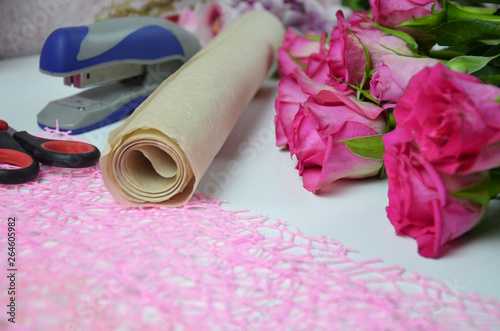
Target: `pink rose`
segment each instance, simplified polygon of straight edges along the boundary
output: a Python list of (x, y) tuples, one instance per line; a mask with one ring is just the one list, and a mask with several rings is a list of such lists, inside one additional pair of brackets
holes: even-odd
[(488, 177), (488, 173), (484, 172), (462, 175), (448, 175), (437, 170), (419, 151), (413, 142), (404, 141), (400, 127), (396, 129), (383, 137), (385, 147), (384, 162), (387, 172), (389, 188), (388, 194), (389, 204), (386, 209), (388, 217), (398, 234), (405, 234), (417, 240), (419, 254), (425, 257), (439, 257), (443, 245), (472, 229), (481, 219), (487, 209), (479, 204), (455, 197), (449, 193), (482, 181)]
[(307, 60), (307, 68), (304, 70), (307, 75), (316, 82), (334, 86), (339, 82), (332, 77), (330, 66), (332, 61), (330, 54), (326, 56), (318, 53), (316, 54), (312, 54)]
[(276, 103), (277, 115), (275, 119), (278, 145), (288, 144), (291, 153), (297, 156), (299, 173), (303, 178), (304, 187), (311, 192), (316, 192), (320, 190), (326, 185), (340, 178), (358, 178), (376, 175), (382, 167), (382, 160), (363, 158), (352, 153), (341, 140), (382, 134), (386, 132), (386, 123), (382, 108), (372, 103), (357, 100), (353, 91), (344, 92), (338, 91), (330, 86), (318, 83), (307, 76), (304, 71), (297, 69), (294, 73), (283, 78), (278, 87), (278, 97)]
[[(292, 73), (297, 68), (302, 68), (310, 78), (318, 82), (332, 85), (338, 82), (332, 76), (330, 69), (331, 61), (336, 62), (342, 56), (342, 52), (338, 47), (338, 33), (337, 28), (333, 30), (331, 38), (332, 42), (326, 43), (327, 34), (318, 35), (308, 34), (309, 38), (296, 34), (292, 29), (287, 29), (283, 45), (278, 51), (278, 73), (282, 76)], [(310, 38), (313, 35), (317, 40)], [(297, 60), (303, 65), (296, 63)]]
[(317, 192), (327, 185), (341, 178), (361, 178), (374, 176), (378, 174), (382, 166), (382, 160), (361, 157), (351, 152), (341, 140), (378, 135), (386, 132), (386, 122), (382, 115), (374, 119), (367, 118), (345, 104), (339, 104), (326, 102), (322, 104), (318, 103), (318, 99), (309, 98), (300, 108), (294, 120), (294, 153), (297, 157), (299, 174), (303, 177), (303, 187), (312, 192)]
[(415, 140), (423, 156), (435, 165), (438, 170), (450, 174), (458, 173), (466, 174), (486, 170), (500, 166), (500, 103), (494, 100), (500, 96), (500, 88), (483, 83), (478, 79), (472, 76), (450, 70), (444, 65), (440, 63), (433, 67), (425, 68), (412, 78), (405, 92), (394, 109), (394, 114), (397, 126), (403, 128), (406, 135), (410, 135), (409, 140)]
[(420, 58), (400, 56), (395, 54), (388, 54), (380, 56), (382, 62), (377, 65), (376, 70), (370, 81), (370, 94), (376, 98), (380, 102), (387, 101), (397, 103), (407, 86), (411, 78), (424, 68), (436, 65), (440, 61), (430, 58)]
[(361, 83), (367, 60), (365, 53), (365, 49), (368, 51), (370, 59), (371, 69), (375, 69), (379, 64), (383, 63), (382, 56), (396, 52), (402, 55), (413, 56), (413, 52), (408, 46), (406, 42), (399, 38), (394, 36), (385, 34), (372, 23), (360, 19), (347, 21), (343, 17), (342, 12), (337, 13), (338, 27), (338, 39), (334, 39), (334, 35), (332, 33), (332, 44), (330, 48), (331, 59), (330, 63), (330, 70), (332, 75), (353, 84), (356, 82)]
[[(349, 90), (348, 85), (341, 81), (352, 83), (361, 81), (364, 70), (365, 57), (363, 47), (355, 35), (359, 33), (369, 49), (373, 64), (376, 64), (380, 54), (392, 53), (383, 46), (388, 47), (404, 54), (412, 54), (406, 44), (401, 39), (383, 34), (371, 24), (360, 16), (368, 13), (357, 13), (346, 20), (340, 10), (336, 15), (339, 25), (332, 30), (329, 43), (327, 44), (323, 35), (315, 52), (311, 52), (311, 48), (303, 46), (302, 41), (300, 48), (305, 51), (300, 54), (300, 58), (296, 56), (306, 66), (304, 70), (308, 76), (317, 82), (333, 86), (340, 90)], [(290, 47), (286, 41), (280, 55), (280, 71), (284, 74), (290, 73), (298, 66), (286, 53)], [(290, 31), (290, 40), (296, 40)], [(371, 38), (376, 38), (381, 41), (372, 41)]]
[(314, 53), (319, 53), (320, 51), (321, 43), (319, 39), (315, 40), (295, 33), (292, 29), (288, 28), (285, 33), (282, 47), (279, 48), (278, 53), (278, 59), (279, 63), (278, 72), (279, 76), (284, 76), (293, 72), (295, 68), (299, 67), (301, 66), (295, 62), (298, 61), (307, 66), (307, 59)]
[(334, 102), (341, 104), (345, 104), (363, 116), (373, 120), (378, 117), (383, 109), (371, 103), (363, 102), (358, 101), (353, 90), (340, 91), (333, 87), (328, 85), (316, 82), (311, 78), (300, 68), (296, 68), (293, 74), (289, 74), (281, 79), (278, 85), (278, 95), (275, 102), (275, 108), (277, 113), (275, 118), (276, 136), (277, 140), (276, 145), (279, 147), (289, 147), (293, 154), (294, 147), (293, 137), (294, 131), (293, 122), (301, 104), (306, 101), (311, 97), (319, 98), (321, 103), (327, 102), (322, 99), (327, 98), (329, 103)]
[[(330, 35), (330, 42), (321, 47), (321, 51), (313, 54), (307, 59), (307, 67), (305, 71), (307, 75), (317, 82), (337, 87), (344, 91), (347, 87), (347, 85), (340, 82), (332, 76), (348, 81), (348, 76), (345, 65), (343, 40), (341, 37), (340, 27), (336, 26)], [(343, 17), (341, 11), (337, 15)]]
[(275, 108), (277, 113), (275, 118), (276, 138), (276, 145), (279, 147), (283, 147), (293, 145), (293, 141), (291, 138), (293, 135), (293, 125), (292, 127), (293, 120), (298, 111), (300, 104), (309, 98), (307, 94), (303, 92), (296, 78), (293, 74), (289, 74), (281, 79), (278, 85), (278, 96), (275, 102)]
[(414, 18), (418, 18), (430, 15), (432, 12), (432, 7), (435, 6), (434, 11), (440, 10), (441, 6), (439, 1), (431, 0), (370, 0), (370, 3), (374, 20), (381, 25), (388, 27), (394, 27), (404, 22)]

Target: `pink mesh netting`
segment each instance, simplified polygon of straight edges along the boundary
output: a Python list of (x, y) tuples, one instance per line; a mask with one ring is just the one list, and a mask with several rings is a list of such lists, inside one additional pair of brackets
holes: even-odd
[[(271, 222), (262, 216), (251, 216), (245, 211), (225, 210), (223, 201), (198, 194), (186, 205), (178, 208), (138, 208), (126, 207), (115, 202), (106, 190), (96, 167), (72, 170), (43, 166), (38, 180), (22, 185), (0, 185), (2, 233), (7, 233), (7, 217), (16, 217), (17, 315), (16, 326), (23, 330), (279, 330), (287, 329), (308, 330), (426, 330), (495, 329), (500, 326), (500, 303), (494, 299), (454, 292), (437, 280), (406, 271), (399, 267), (382, 267), (379, 260), (357, 261), (352, 258), (352, 251), (333, 240), (314, 238), (290, 231), (282, 221)], [(0, 302), (6, 303), (8, 299), (5, 281), (0, 281)], [(5, 317), (0, 320), (0, 328), (12, 327)], [(6, 234), (0, 237), (2, 247), (6, 247)]]

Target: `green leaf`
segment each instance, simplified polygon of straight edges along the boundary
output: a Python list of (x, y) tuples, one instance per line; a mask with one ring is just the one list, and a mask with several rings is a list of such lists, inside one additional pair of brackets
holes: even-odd
[[(469, 47), (469, 49), (461, 55), (467, 55), (487, 57), (493, 57), (500, 54), (500, 40), (495, 40), (495, 42), (492, 46), (484, 42), (475, 42), (464, 45)], [(491, 61), (490, 64), (500, 64), (500, 58)], [(456, 48), (458, 47), (453, 47)]]
[(481, 7), (463, 6), (456, 2), (448, 1), (446, 10), (447, 16), (447, 20), (450, 21), (460, 19), (473, 19), (486, 21), (494, 23), (500, 23), (500, 16), (495, 15), (496, 10), (489, 8)]
[(481, 3), (485, 3), (500, 4), (500, 0), (469, 0), (470, 2)]
[(331, 75), (333, 78), (345, 84), (346, 84), (354, 89), (359, 93), (356, 94), (360, 94), (364, 96), (364, 97), (377, 105), (381, 105), (380, 104), (368, 91), (364, 90), (358, 86), (351, 84), (344, 80), (338, 78), (332, 75)]
[[(500, 39), (498, 40), (492, 40), (495, 42), (491, 45), (486, 42), (477, 41), (444, 48), (433, 49), (428, 52), (428, 56), (434, 58), (448, 60), (458, 56), (467, 55), (489, 57), (494, 56), (500, 53)], [(490, 63), (496, 63), (500, 64), (500, 57)]]
[[(498, 54), (500, 54), (500, 40), (497, 40), (497, 43), (494, 45), (493, 46), (489, 45), (484, 45), (482, 49), (484, 50), (482, 56), (494, 56)], [(481, 47), (479, 46), (472, 50), (473, 51), (477, 49), (481, 49)], [(500, 61), (496, 61), (494, 62), (499, 62), (500, 64)]]
[(500, 86), (500, 67), (488, 65), (481, 69), (471, 74), (478, 78), (484, 83), (492, 85)]
[(410, 48), (411, 49), (415, 52), (417, 52), (418, 48), (418, 44), (414, 38), (409, 34), (405, 32), (388, 28), (380, 25), (376, 23), (372, 22), (373, 23), (383, 32), (388, 35), (392, 35), (401, 39), (407, 43)]
[(477, 203), (483, 206), (487, 206), (489, 204), (490, 200), (496, 197), (500, 194), (500, 168), (490, 169), (488, 178), (484, 180), (466, 187), (457, 191), (451, 192), (449, 193), (459, 198), (466, 199), (474, 203)]
[(499, 44), (500, 42), (500, 38), (496, 38), (498, 39), (490, 39), (480, 40), (480, 42), (481, 42), (488, 45), (495, 46)]
[(383, 159), (383, 155), (385, 152), (384, 144), (382, 139), (383, 135), (377, 135), (373, 136), (360, 137), (351, 139), (343, 140), (338, 140), (344, 143), (349, 150), (353, 153), (359, 156), (364, 158), (379, 159)]
[(369, 53), (367, 49), (363, 43), (358, 37), (355, 33), (353, 33), (362, 46), (364, 51), (366, 60), (365, 65), (365, 71), (363, 74), (362, 80), (357, 91), (357, 96), (358, 100), (359, 100), (363, 90), (363, 86), (365, 85), (367, 81), (371, 79), (371, 62)]
[(450, 69), (461, 72), (469, 74), (478, 71), (484, 67), (492, 60), (500, 56), (500, 53), (495, 56), (489, 57), (475, 56), (471, 56), (465, 55), (456, 57), (450, 60), (447, 64)]
[(443, 9), (436, 11), (429, 15), (422, 17), (406, 21), (402, 23), (397, 26), (399, 28), (406, 28), (419, 31), (424, 31), (422, 32), (428, 31), (433, 28), (445, 22), (447, 16), (446, 9)]
[(490, 201), (490, 188), (489, 179), (473, 184), (462, 189), (457, 191), (451, 192), (449, 193), (459, 198), (468, 200), (474, 203), (481, 204), (483, 206), (487, 206)]
[(500, 25), (490, 22), (472, 19), (462, 19), (460, 20), (448, 21), (426, 32), (426, 33), (434, 36), (438, 44), (442, 46), (454, 46), (478, 40), (491, 39), (500, 39)]
[(342, 5), (348, 7), (354, 11), (360, 11), (369, 10), (370, 8), (369, 0), (342, 0)]
[(442, 60), (451, 60), (452, 58), (460, 56), (465, 55), (470, 51), (470, 47), (467, 46), (470, 44), (464, 44), (466, 45), (461, 45), (443, 48), (429, 50), (428, 53), (429, 57)]

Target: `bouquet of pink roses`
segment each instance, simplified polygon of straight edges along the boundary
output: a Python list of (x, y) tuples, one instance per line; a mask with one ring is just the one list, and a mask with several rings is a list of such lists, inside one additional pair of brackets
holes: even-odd
[(483, 217), (490, 201), (500, 193), (500, 13), (499, 0), (489, 3), (484, 0), (471, 0), (482, 4), (474, 7), (447, 0), (213, 0), (200, 1), (176, 0), (161, 1), (150, 0), (137, 10), (129, 1), (111, 6), (108, 16), (137, 15), (158, 15), (176, 22), (194, 33), (204, 45), (240, 15), (249, 10), (268, 10), (279, 18), (287, 28), (283, 46), (279, 51), (279, 82), (275, 121), (277, 145), (288, 149), (297, 160), (297, 168), (307, 190), (317, 192), (336, 180), (343, 178), (388, 177), (390, 205), (386, 207), (388, 217), (398, 234), (407, 234), (417, 240), (420, 255), (438, 258), (441, 246), (473, 228)]
[(438, 258), (445, 243), (464, 234), (480, 222), (491, 200), (500, 194), (500, 17), (497, 5), (465, 6), (446, 0), (395, 1), (387, 0), (370, 0), (370, 11), (356, 11), (347, 19), (340, 10), (337, 14), (337, 24), (330, 33), (301, 33), (288, 28), (279, 56), (279, 73), (282, 77), (278, 86), (275, 121), (277, 145), (288, 149), (297, 158), (297, 168), (307, 190), (317, 192), (339, 178), (360, 178), (379, 175), (388, 176), (389, 204), (386, 209), (388, 217), (398, 234), (406, 234), (417, 240), (420, 255)]

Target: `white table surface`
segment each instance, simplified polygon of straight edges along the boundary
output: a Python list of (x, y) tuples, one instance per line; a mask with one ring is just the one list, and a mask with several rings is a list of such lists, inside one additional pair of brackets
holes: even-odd
[[(346, 247), (359, 249), (359, 253), (350, 257), (360, 260), (382, 258), (387, 266), (398, 265), (410, 271), (441, 280), (454, 291), (461, 293), (475, 293), (500, 299), (500, 200), (492, 201), (486, 217), (480, 226), (452, 243), (450, 251), (440, 259), (427, 259), (418, 255), (416, 241), (408, 237), (397, 236), (385, 213), (387, 202), (387, 181), (374, 179), (360, 180), (345, 180), (334, 183), (327, 192), (315, 195), (302, 188), (302, 181), (288, 152), (279, 150), (275, 145), (274, 130), (274, 101), (276, 94), (275, 84), (267, 84), (258, 93), (245, 112), (196, 190), (228, 201), (224, 208), (237, 210), (248, 209), (250, 214), (269, 216), (271, 221), (279, 219), (287, 223), (291, 229), (298, 229), (307, 236), (328, 238), (338, 240)], [(26, 130), (31, 133), (42, 132), (36, 122), (36, 115), (47, 103), (80, 92), (76, 88), (64, 86), (61, 78), (48, 76), (38, 71), (38, 56), (0, 60), (0, 117), (17, 130)], [(107, 133), (122, 122), (81, 135), (84, 139), (102, 149), (107, 139)]]

